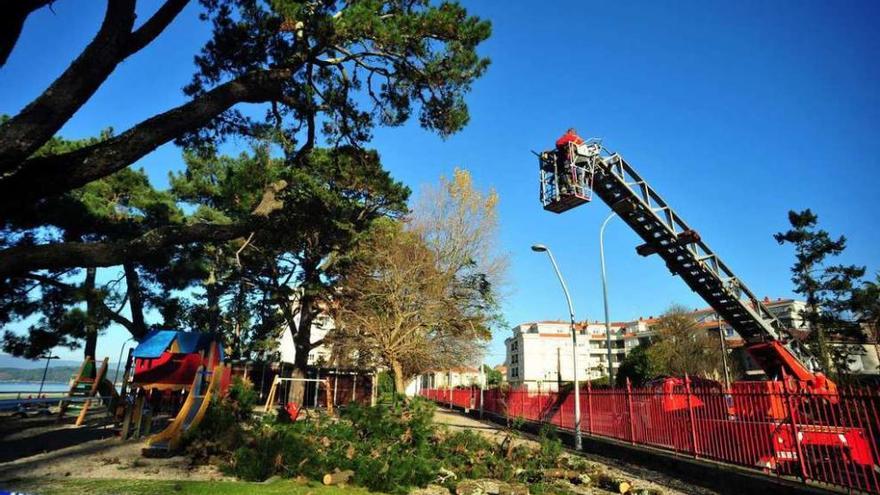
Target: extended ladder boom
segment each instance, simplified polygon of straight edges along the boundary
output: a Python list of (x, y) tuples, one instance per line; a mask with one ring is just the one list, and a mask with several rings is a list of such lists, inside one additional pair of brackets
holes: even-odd
[[(558, 184), (549, 184), (547, 180), (555, 182), (561, 177), (584, 177), (591, 182), (587, 186), (617, 213), (619, 217), (646, 242), (636, 249), (642, 255), (658, 254), (674, 275), (678, 275), (718, 313), (743, 338), (750, 353), (770, 377), (785, 373), (799, 380), (815, 382), (817, 378), (804, 363), (783, 345), (789, 338), (787, 329), (708, 246), (700, 237), (618, 153), (609, 154), (596, 143), (588, 143), (570, 150), (566, 155), (574, 158), (573, 163), (560, 167), (557, 150), (539, 154), (542, 181), (541, 196), (545, 209), (559, 213), (590, 200), (589, 196), (579, 196), (580, 201), (574, 201), (564, 193), (565, 186), (571, 191), (578, 191), (567, 184), (561, 189)], [(587, 172), (562, 176), (565, 168)], [(817, 380), (824, 386), (827, 381), (823, 376)]]
[(656, 252), (664, 261), (673, 274), (678, 275), (714, 309), (722, 318), (732, 326), (748, 344), (783, 339), (784, 327), (766, 307), (735, 275), (695, 232), (635, 171), (619, 154), (606, 157), (597, 157), (592, 190), (628, 225), (644, 240), (647, 246), (640, 250)]

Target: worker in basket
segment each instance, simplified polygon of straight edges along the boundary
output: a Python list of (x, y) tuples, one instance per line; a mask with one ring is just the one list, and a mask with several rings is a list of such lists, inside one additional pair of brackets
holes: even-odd
[(561, 166), (558, 174), (560, 190), (561, 194), (571, 194), (575, 193), (573, 186), (577, 180), (574, 168), (572, 166), (575, 161), (576, 148), (586, 143), (579, 135), (574, 128), (569, 128), (560, 138), (556, 140), (556, 147), (557, 163)]

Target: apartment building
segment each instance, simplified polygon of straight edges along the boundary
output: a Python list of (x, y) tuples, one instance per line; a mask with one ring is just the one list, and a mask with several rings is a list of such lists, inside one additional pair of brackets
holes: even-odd
[[(505, 340), (506, 354), (507, 379), (511, 386), (524, 386), (530, 389), (555, 390), (561, 383), (573, 380), (572, 343), (569, 321), (537, 321), (518, 325), (512, 329), (512, 336)], [(577, 341), (578, 380), (592, 380), (608, 375), (608, 349), (604, 322), (595, 321), (576, 323)], [(630, 321), (611, 323), (611, 367), (616, 370), (629, 352), (641, 343), (649, 343), (656, 335), (654, 328), (658, 318), (651, 316)], [(805, 302), (789, 299), (776, 299), (764, 298), (763, 303), (786, 327), (796, 330), (805, 328), (800, 314), (805, 307)], [(726, 322), (720, 321), (712, 308), (693, 310), (693, 317), (703, 330), (716, 331), (720, 324), (727, 348), (734, 349), (743, 346), (742, 340)], [(878, 373), (880, 361), (875, 346), (858, 344), (863, 349), (850, 366), (851, 371), (857, 373)], [(742, 364), (748, 375), (758, 375), (762, 373), (743, 352), (741, 357), (747, 361)]]
[[(556, 390), (561, 383), (571, 381), (574, 376), (570, 323), (561, 321), (541, 321), (521, 324), (513, 328), (513, 336), (505, 340), (506, 353), (507, 382), (516, 387), (525, 386), (531, 389)], [(608, 349), (604, 324), (584, 322), (576, 324), (577, 338), (577, 379), (582, 380), (591, 380), (607, 375), (608, 364)], [(643, 321), (628, 323), (612, 322), (611, 365), (616, 370), (629, 351), (638, 345), (640, 338), (649, 340), (653, 333)]]

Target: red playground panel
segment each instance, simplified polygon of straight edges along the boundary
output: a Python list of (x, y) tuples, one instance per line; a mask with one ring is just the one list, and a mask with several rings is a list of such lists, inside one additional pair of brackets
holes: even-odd
[(132, 382), (146, 389), (175, 390), (189, 387), (200, 365), (212, 371), (223, 359), (222, 346), (215, 335), (204, 333), (163, 330), (154, 330), (147, 335), (134, 351), (135, 369)]

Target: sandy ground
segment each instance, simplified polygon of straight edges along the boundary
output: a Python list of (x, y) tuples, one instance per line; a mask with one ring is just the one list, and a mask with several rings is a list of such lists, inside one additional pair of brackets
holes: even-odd
[(141, 449), (145, 446), (143, 440), (119, 441), (117, 431), (100, 415), (91, 415), (86, 425), (78, 428), (68, 424), (59, 425), (55, 423), (55, 416), (22, 420), (0, 417), (0, 482), (23, 478), (77, 478), (217, 480), (225, 476), (212, 466), (191, 466), (187, 458), (180, 456), (163, 459), (148, 459), (141, 456)]
[[(708, 489), (691, 485), (682, 481), (642, 467), (591, 454), (581, 453), (580, 455), (592, 463), (597, 469), (617, 478), (621, 478), (630, 481), (635, 488), (655, 489), (666, 495), (692, 494), (697, 495), (713, 495), (717, 493)], [(444, 409), (438, 408), (435, 417), (435, 422), (446, 426), (451, 429), (472, 429), (500, 443), (507, 435), (503, 429), (494, 423), (484, 422)], [(537, 442), (526, 437), (520, 437), (517, 442), (537, 446)], [(597, 495), (609, 493), (599, 489), (592, 489)]]

